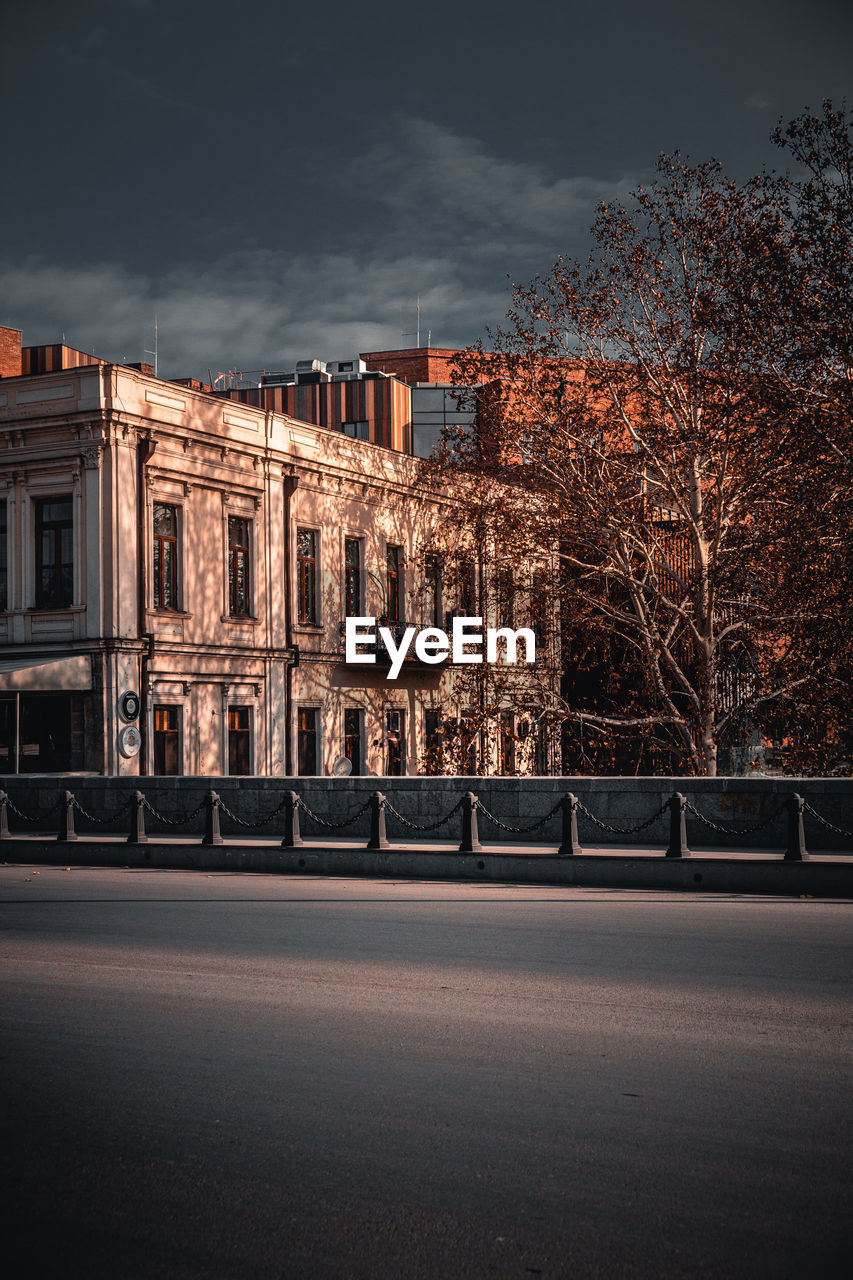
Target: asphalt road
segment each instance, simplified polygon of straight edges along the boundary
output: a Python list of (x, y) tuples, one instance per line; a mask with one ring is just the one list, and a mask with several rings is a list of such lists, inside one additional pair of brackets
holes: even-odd
[(847, 1277), (851, 1254), (851, 990), (853, 902), (249, 875), (0, 866), (0, 994), (4, 1253), (23, 1245), (21, 1272), (46, 1277), (603, 1277)]

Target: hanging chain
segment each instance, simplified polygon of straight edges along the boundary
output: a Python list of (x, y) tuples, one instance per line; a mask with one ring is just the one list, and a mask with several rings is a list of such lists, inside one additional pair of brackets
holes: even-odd
[[(106, 825), (114, 823), (116, 819), (122, 812), (121, 808), (115, 810), (111, 813), (104, 817), (97, 817), (86, 810), (74, 796), (73, 801), (73, 808), (89, 821), (99, 825)], [(65, 801), (60, 801), (60, 805), (64, 805)], [(126, 799), (125, 806), (130, 802)]]
[(19, 809), (14, 804), (7, 796), (6, 802), (8, 809), (23, 821), (36, 824), (45, 820), (52, 813), (60, 807), (64, 802), (57, 800), (51, 808), (36, 816), (25, 813)]
[(407, 828), (414, 831), (429, 832), (434, 831), (445, 825), (461, 808), (464, 802), (463, 796), (452, 809), (443, 817), (434, 823), (425, 825), (421, 824), (415, 824), (401, 814), (386, 800), (385, 808), (387, 813), (403, 824)]
[(711, 830), (735, 840), (743, 836), (748, 836), (766, 828), (784, 811), (784, 805), (780, 805), (769, 817), (750, 827), (736, 830), (724, 827), (714, 822), (698, 811), (691, 802), (685, 801), (685, 810), (689, 812)]
[(332, 830), (339, 830), (351, 825), (367, 811), (370, 807), (371, 803), (370, 799), (356, 812), (349, 817), (339, 822), (331, 822), (320, 817), (310, 809), (300, 797), (298, 799), (298, 807), (304, 811), (310, 818), (324, 828)]
[(239, 826), (248, 829), (257, 829), (271, 821), (285, 808), (288, 802), (287, 797), (283, 797), (274, 810), (262, 818), (253, 822), (242, 819), (226, 806), (222, 800), (219, 801), (219, 808), (225, 815)]
[(669, 808), (669, 801), (665, 802), (649, 819), (632, 827), (622, 828), (603, 823), (592, 814), (581, 801), (577, 801), (577, 810), (581, 813), (597, 827), (601, 830), (613, 834), (636, 834), (652, 826)]
[(562, 803), (561, 798), (544, 817), (529, 825), (520, 827), (508, 825), (491, 813), (480, 801), (477, 805), (477, 809), (498, 828), (509, 833), (518, 834), (526, 834), (541, 829), (561, 809)]
[(153, 807), (146, 797), (143, 802), (144, 808), (154, 817), (159, 821), (170, 826), (178, 826), (186, 824), (199, 814), (205, 806), (206, 801), (203, 801), (193, 810), (182, 816), (177, 818), (166, 816)]
[(837, 826), (831, 823), (820, 815), (808, 802), (804, 801), (803, 806), (804, 811), (809, 813), (818, 823), (828, 830), (846, 837), (853, 838), (853, 831), (848, 830)]

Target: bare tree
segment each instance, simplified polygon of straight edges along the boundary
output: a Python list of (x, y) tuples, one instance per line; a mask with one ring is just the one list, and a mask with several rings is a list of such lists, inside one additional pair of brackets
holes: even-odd
[(742, 186), (726, 180), (715, 161), (692, 169), (677, 156), (659, 160), (656, 181), (623, 206), (602, 207), (594, 225), (595, 250), (588, 264), (558, 262), (548, 277), (516, 289), (508, 327), (493, 337), (492, 350), (470, 349), (459, 359), (458, 381), (477, 390), (478, 431), (449, 441), (433, 465), (444, 486), (449, 472), (465, 492), (458, 519), (479, 531), (491, 557), (526, 566), (547, 554), (560, 568), (549, 586), (557, 603), (552, 615), (565, 673), (561, 686), (542, 680), (539, 711), (565, 728), (567, 758), (626, 768), (625, 742), (637, 768), (659, 759), (687, 772), (715, 775), (720, 747), (748, 744), (750, 731), (802, 697), (820, 676), (792, 593), (781, 589), (796, 571), (790, 534), (801, 456), (796, 444), (797, 425), (780, 415), (775, 352), (785, 338), (787, 266), (792, 247), (786, 183), (766, 175)]

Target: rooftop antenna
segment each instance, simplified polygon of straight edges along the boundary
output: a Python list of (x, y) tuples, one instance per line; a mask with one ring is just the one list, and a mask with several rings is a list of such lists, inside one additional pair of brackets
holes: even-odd
[(419, 294), (417, 300), (417, 326), (415, 331), (402, 332), (402, 337), (416, 336), (416, 345), (419, 350), (420, 346), (420, 307)]
[(144, 354), (149, 354), (153, 356), (154, 364), (154, 376), (159, 378), (158, 351), (158, 320), (156, 312), (154, 318), (154, 339), (153, 350), (145, 349)]

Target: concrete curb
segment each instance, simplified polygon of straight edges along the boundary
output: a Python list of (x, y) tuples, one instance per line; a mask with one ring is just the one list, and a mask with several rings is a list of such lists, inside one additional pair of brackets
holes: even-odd
[(61, 843), (53, 839), (11, 839), (1, 844), (2, 860), (7, 863), (273, 873), (405, 879), (454, 880), (631, 889), (678, 890), (761, 895), (853, 898), (853, 861), (816, 860), (793, 862), (768, 858), (691, 856), (682, 860), (655, 855), (608, 854), (561, 857), (554, 853), (484, 852), (471, 854), (428, 848), (374, 852), (360, 848), (308, 845), (289, 851), (274, 845), (242, 844), (232, 841), (211, 848), (196, 842), (134, 845), (108, 840)]

